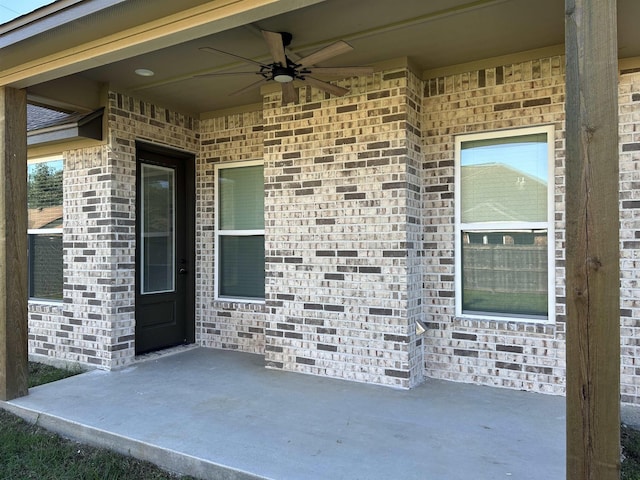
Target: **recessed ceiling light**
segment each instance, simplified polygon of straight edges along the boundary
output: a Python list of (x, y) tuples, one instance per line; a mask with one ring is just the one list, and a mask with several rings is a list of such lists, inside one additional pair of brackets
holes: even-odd
[(155, 73), (151, 70), (143, 68), (139, 68), (141, 69), (136, 69), (135, 72), (138, 75), (148, 77), (153, 76)]

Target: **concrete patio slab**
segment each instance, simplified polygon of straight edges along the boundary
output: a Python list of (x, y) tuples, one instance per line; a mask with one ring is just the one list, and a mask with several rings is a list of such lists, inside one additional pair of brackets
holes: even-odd
[(560, 397), (431, 380), (409, 391), (264, 369), (262, 356), (194, 347), (173, 355), (153, 357), (122, 370), (109, 372), (97, 370), (31, 389), (29, 396), (0, 405), (55, 432), (155, 462), (167, 469), (208, 479), (397, 479), (519, 479), (565, 479), (565, 399)]

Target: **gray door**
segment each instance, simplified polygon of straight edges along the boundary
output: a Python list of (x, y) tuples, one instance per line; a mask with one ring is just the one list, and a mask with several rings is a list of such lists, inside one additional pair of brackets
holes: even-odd
[(194, 330), (193, 305), (194, 301), (193, 218), (194, 203), (193, 192), (193, 157), (179, 153), (138, 144), (137, 149), (137, 198), (136, 301), (136, 353), (143, 353), (194, 341)]

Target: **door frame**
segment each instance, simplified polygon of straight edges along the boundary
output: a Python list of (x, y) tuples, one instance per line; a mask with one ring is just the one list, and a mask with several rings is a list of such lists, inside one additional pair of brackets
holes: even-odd
[(135, 227), (135, 269), (134, 280), (136, 304), (135, 312), (136, 318), (138, 313), (137, 308), (138, 299), (140, 295), (140, 280), (139, 263), (141, 256), (140, 248), (141, 244), (140, 240), (141, 230), (138, 215), (140, 208), (140, 174), (143, 152), (154, 156), (165, 156), (183, 162), (185, 177), (184, 187), (186, 212), (184, 238), (187, 249), (186, 257), (189, 268), (186, 278), (186, 286), (184, 314), (186, 343), (195, 343), (195, 279), (196, 275), (195, 250), (195, 206), (196, 202), (195, 187), (195, 154), (188, 152), (137, 140), (135, 144), (136, 178)]

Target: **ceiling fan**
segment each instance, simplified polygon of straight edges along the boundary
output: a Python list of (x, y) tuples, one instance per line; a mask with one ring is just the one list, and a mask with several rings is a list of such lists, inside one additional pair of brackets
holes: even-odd
[(196, 77), (207, 77), (225, 75), (259, 75), (261, 79), (230, 94), (233, 95), (240, 94), (266, 83), (273, 81), (280, 84), (282, 91), (283, 105), (296, 102), (297, 98), (294, 82), (301, 84), (307, 84), (336, 96), (343, 96), (350, 90), (324, 81), (310, 75), (333, 76), (356, 76), (369, 74), (373, 72), (373, 67), (317, 67), (313, 65), (354, 49), (349, 44), (343, 41), (338, 41), (311, 54), (296, 60), (292, 59), (286, 55), (285, 50), (292, 40), (292, 35), (287, 32), (274, 32), (262, 30), (262, 35), (266, 42), (273, 59), (273, 63), (263, 63), (231, 53), (211, 47), (201, 47), (199, 50), (214, 53), (220, 53), (237, 58), (245, 62), (259, 67), (257, 71), (200, 74)]

